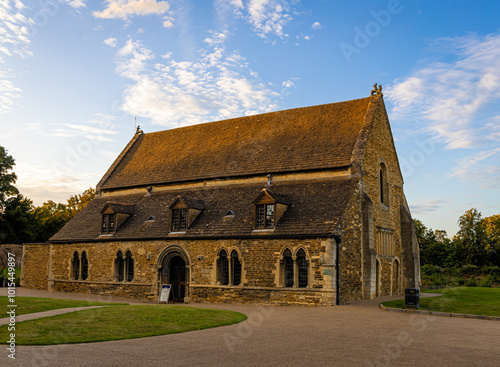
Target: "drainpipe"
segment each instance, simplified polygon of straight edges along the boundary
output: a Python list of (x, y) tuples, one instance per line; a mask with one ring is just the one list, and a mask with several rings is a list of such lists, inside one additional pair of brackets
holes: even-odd
[(339, 276), (340, 278), (339, 264), (340, 244), (342, 240), (340, 235), (336, 235), (332, 236), (334, 237), (336, 244), (336, 260), (335, 264), (336, 268), (336, 305), (339, 305), (340, 301), (340, 281)]

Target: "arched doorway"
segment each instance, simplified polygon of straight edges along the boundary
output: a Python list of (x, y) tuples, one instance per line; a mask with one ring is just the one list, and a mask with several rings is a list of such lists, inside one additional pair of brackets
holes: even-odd
[(171, 284), (171, 289), (169, 298), (169, 302), (184, 302), (185, 297), (188, 297), (189, 269), (189, 260), (183, 249), (181, 250), (179, 246), (171, 246), (163, 251), (159, 258), (159, 263), (160, 275), (159, 279), (162, 284)]

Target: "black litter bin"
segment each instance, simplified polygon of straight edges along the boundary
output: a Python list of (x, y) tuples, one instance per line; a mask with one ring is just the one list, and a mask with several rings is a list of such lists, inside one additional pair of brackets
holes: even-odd
[(419, 306), (419, 289), (417, 288), (406, 288), (405, 291), (405, 308), (408, 309), (417, 309)]

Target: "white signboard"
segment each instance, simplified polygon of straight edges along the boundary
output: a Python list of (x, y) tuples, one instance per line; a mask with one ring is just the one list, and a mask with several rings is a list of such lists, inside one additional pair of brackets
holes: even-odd
[(171, 284), (166, 284), (162, 285), (159, 298), (158, 303), (163, 302), (169, 303), (168, 302), (169, 296), (171, 288)]

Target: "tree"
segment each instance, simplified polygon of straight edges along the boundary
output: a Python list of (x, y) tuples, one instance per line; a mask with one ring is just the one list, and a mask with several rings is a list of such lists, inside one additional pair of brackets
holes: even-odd
[(484, 218), (483, 222), (486, 233), (487, 239), (487, 244), (486, 249), (488, 260), (490, 264), (496, 266), (500, 266), (500, 214), (499, 214)]
[(415, 218), (415, 223), (416, 233), (420, 249), (420, 262), (422, 266), (428, 264), (443, 267), (452, 267), (457, 264), (456, 257), (456, 252), (454, 244), (446, 237), (446, 232), (442, 230), (433, 231), (432, 229), (428, 228), (419, 220)]
[(56, 233), (71, 219), (71, 215), (66, 205), (50, 200), (35, 208), (32, 213), (34, 226), (36, 227), (36, 235), (34, 241), (37, 242), (45, 242)]
[(81, 194), (72, 195), (67, 202), (67, 206), (68, 210), (71, 215), (71, 219), (75, 215), (81, 210), (95, 197), (96, 191), (94, 188), (90, 187), (90, 188), (86, 190)]
[(487, 237), (482, 215), (477, 209), (473, 208), (464, 213), (458, 220), (459, 230), (455, 238), (457, 245), (458, 255), (461, 261), (466, 264), (482, 266), (487, 262), (486, 250), (487, 244)]
[(0, 214), (4, 212), (7, 199), (11, 196), (18, 194), (18, 190), (14, 185), (17, 178), (16, 174), (11, 171), (15, 163), (13, 157), (9, 155), (4, 147), (0, 146)]
[(0, 243), (8, 243), (17, 244), (29, 242), (33, 242), (36, 231), (31, 213), (33, 209), (32, 201), (20, 194), (9, 197), (5, 202), (4, 211), (0, 217)]

